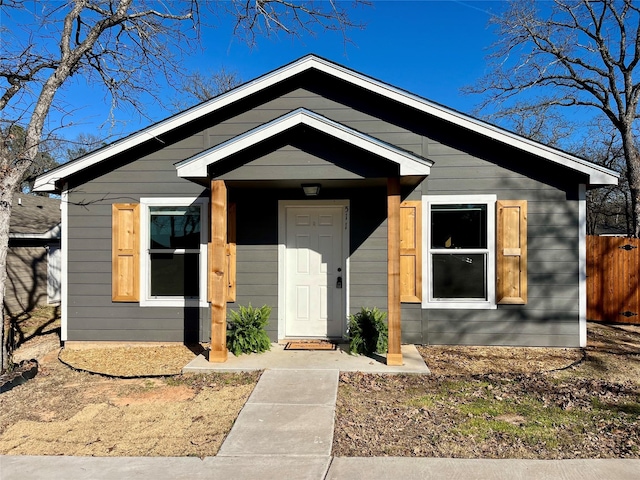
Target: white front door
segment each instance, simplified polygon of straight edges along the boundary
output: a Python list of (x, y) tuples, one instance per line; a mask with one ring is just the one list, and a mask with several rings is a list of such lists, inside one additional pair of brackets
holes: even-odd
[(345, 319), (345, 255), (343, 251), (343, 206), (323, 206), (286, 206), (285, 296), (286, 300), (285, 323), (285, 336), (290, 337), (318, 337), (325, 338), (342, 336)]

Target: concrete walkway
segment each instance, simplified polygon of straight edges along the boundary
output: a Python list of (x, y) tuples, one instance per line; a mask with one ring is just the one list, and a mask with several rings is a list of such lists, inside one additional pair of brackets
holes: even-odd
[(339, 370), (266, 370), (239, 415), (232, 429), (218, 452), (218, 457), (255, 456), (297, 456), (324, 457), (327, 462), (331, 453)]

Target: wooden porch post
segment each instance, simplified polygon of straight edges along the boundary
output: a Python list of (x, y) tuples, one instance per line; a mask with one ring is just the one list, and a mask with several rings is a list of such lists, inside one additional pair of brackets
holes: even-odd
[(228, 354), (226, 344), (226, 336), (227, 294), (228, 286), (225, 273), (227, 266), (226, 248), (227, 236), (227, 189), (224, 181), (218, 180), (211, 180), (211, 241), (209, 245), (209, 270), (208, 274), (210, 291), (211, 313), (211, 349), (209, 355), (209, 361), (219, 363), (226, 362)]
[(401, 310), (400, 287), (400, 209), (401, 197), (399, 177), (388, 178), (387, 187), (387, 198), (388, 212), (387, 216), (388, 242), (387, 248), (388, 254), (388, 342), (387, 365), (403, 365), (403, 360), (401, 350)]

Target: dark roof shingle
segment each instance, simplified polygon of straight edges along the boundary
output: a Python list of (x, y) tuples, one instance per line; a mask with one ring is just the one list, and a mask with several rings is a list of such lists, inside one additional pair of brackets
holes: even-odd
[(10, 234), (44, 234), (60, 224), (61, 219), (60, 204), (60, 199), (32, 195), (24, 194), (14, 195), (10, 224)]

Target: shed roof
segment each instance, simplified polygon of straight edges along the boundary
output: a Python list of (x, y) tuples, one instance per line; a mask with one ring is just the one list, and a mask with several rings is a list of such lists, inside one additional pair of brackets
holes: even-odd
[(589, 185), (613, 185), (618, 183), (619, 175), (613, 171), (557, 149), (541, 144), (438, 104), (378, 80), (314, 55), (308, 55), (200, 104), (102, 148), (52, 170), (36, 178), (34, 191), (57, 191), (61, 189), (65, 179), (88, 168), (164, 134), (174, 129), (201, 118), (244, 98), (305, 72), (315, 70), (324, 73), (373, 93), (378, 94), (428, 115), (469, 130), (515, 148), (587, 175)]
[(59, 226), (61, 221), (60, 203), (60, 199), (39, 196), (26, 194), (15, 194), (13, 200), (13, 204), (10, 222), (10, 238), (60, 238)]

